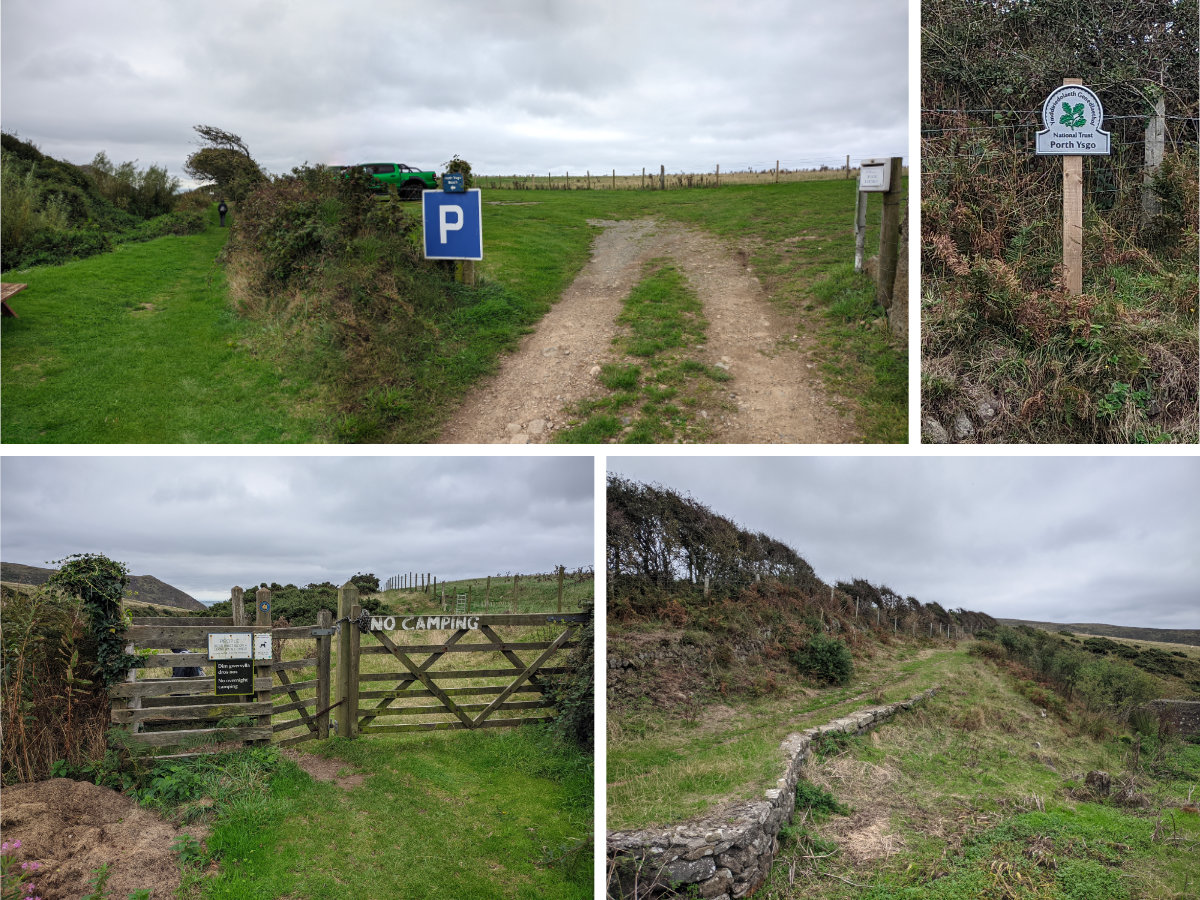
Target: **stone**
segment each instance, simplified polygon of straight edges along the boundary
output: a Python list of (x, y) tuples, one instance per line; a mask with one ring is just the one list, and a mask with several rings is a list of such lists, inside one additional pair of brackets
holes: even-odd
[(957, 440), (964, 440), (973, 436), (975, 432), (974, 427), (970, 419), (965, 412), (959, 412), (955, 417), (953, 425), (953, 429), (954, 435)]
[(543, 433), (545, 431), (547, 424), (546, 420), (540, 418), (532, 420), (528, 423), (527, 429), (530, 434), (538, 435)]
[(662, 868), (668, 884), (676, 882), (687, 884), (706, 880), (714, 875), (717, 867), (712, 857), (708, 856), (694, 861), (678, 860)]
[(599, 376), (602, 370), (599, 365), (593, 365), (589, 370), (589, 375), (594, 378)]
[(733, 884), (732, 874), (729, 869), (721, 868), (710, 878), (698, 885), (699, 896), (708, 900), (719, 897), (723, 894), (727, 895)]
[(937, 419), (930, 418), (926, 418), (922, 420), (921, 433), (923, 443), (945, 444), (950, 442), (950, 435)]

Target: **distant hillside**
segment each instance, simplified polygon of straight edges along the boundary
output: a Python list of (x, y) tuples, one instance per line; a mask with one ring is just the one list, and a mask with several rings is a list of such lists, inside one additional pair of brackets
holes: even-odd
[(1025, 625), (1049, 631), (1057, 631), (1065, 629), (1077, 634), (1181, 644), (1200, 646), (1200, 629), (1170, 629), (1130, 627), (1091, 623), (1057, 623), (1015, 619), (999, 618), (998, 621), (1007, 625)]
[[(186, 593), (162, 581), (156, 577), (147, 575), (134, 575), (129, 578), (129, 586), (125, 596), (141, 603), (166, 606), (189, 611), (205, 611), (207, 607)], [(44, 584), (55, 570), (0, 561), (0, 581), (19, 584), (38, 585)]]

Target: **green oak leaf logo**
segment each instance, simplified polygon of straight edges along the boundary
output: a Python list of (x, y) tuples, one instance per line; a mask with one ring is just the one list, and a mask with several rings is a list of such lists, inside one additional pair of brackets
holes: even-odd
[(1071, 128), (1077, 128), (1084, 127), (1087, 123), (1084, 114), (1084, 106), (1081, 102), (1072, 107), (1068, 102), (1063, 102), (1062, 106), (1064, 113), (1060, 118), (1060, 124), (1064, 125)]

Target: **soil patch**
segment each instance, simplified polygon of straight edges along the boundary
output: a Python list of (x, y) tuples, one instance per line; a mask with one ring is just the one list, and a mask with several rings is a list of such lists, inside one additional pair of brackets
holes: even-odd
[(744, 257), (711, 235), (681, 225), (644, 219), (633, 221), (588, 221), (604, 229), (594, 240), (591, 258), (574, 282), (514, 354), (502, 360), (499, 372), (476, 389), (450, 419), (438, 440), (444, 443), (545, 443), (568, 422), (570, 409), (581, 400), (603, 393), (595, 375), (604, 364), (620, 361), (611, 344), (618, 331), (615, 320), (648, 259), (664, 256), (677, 266), (700, 298), (709, 324), (707, 343), (695, 351), (697, 360), (726, 370), (732, 377), (723, 390), (733, 409), (714, 423), (713, 443), (843, 443), (857, 439), (852, 423), (835, 409), (817, 375), (811, 339), (775, 310)]
[(346, 790), (360, 786), (366, 778), (364, 774), (352, 770), (345, 762), (304, 753), (289, 748), (281, 750), (281, 754), (292, 761), (315, 780), (334, 783)]
[(39, 862), (42, 867), (33, 881), (44, 900), (76, 899), (89, 891), (88, 881), (102, 864), (109, 865), (108, 895), (123, 898), (136, 890), (149, 889), (151, 900), (169, 900), (174, 897), (181, 883), (180, 868), (171, 844), (183, 832), (203, 840), (208, 829), (196, 825), (178, 828), (151, 811), (139, 807), (132, 799), (109, 788), (65, 779), (7, 786), (3, 792), (3, 808), (0, 819), (6, 842), (21, 841), (18, 859)]

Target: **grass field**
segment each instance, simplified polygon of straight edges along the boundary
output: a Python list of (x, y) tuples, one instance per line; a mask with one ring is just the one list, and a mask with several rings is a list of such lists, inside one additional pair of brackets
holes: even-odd
[[(854, 181), (831, 180), (658, 191), (560, 191), (484, 190), (485, 252), (478, 289), (457, 288), (456, 306), (439, 312), (439, 333), (407, 352), (405, 378), (375, 390), (345, 390), (336, 366), (326, 365), (295, 338), (294, 318), (303, 298), (280, 298), (280, 309), (246, 321), (233, 314), (222, 266), (215, 261), (227, 234), (214, 225), (200, 235), (162, 238), (70, 264), (9, 273), (7, 279), (30, 284), (13, 302), (21, 318), (3, 320), (3, 440), (7, 442), (191, 442), (428, 441), (460, 398), (537, 322), (586, 262), (595, 228), (587, 220), (659, 216), (705, 229), (743, 251), (780, 313), (816, 339), (820, 371), (830, 390), (846, 400), (866, 441), (890, 442), (907, 440), (907, 355), (879, 329), (868, 280), (852, 273)], [(355, 397), (353, 408), (338, 405), (348, 392)]]
[[(519, 576), (514, 590), (514, 579), (511, 574), (499, 575), (438, 583), (438, 598), (432, 602), (428, 594), (418, 590), (398, 589), (383, 591), (379, 595), (390, 609), (398, 613), (440, 609), (443, 588), (447, 605), (452, 608), (459, 594), (467, 594), (471, 612), (507, 613), (558, 612), (558, 584), (556, 576), (545, 574)], [(582, 602), (594, 600), (594, 578), (566, 571), (563, 586), (563, 611), (578, 611)]]
[(215, 211), (210, 229), (202, 234), (121, 245), (112, 252), (83, 260), (6, 274), (6, 280), (28, 283), (29, 288), (13, 299), (19, 318), (3, 319), (3, 382), (2, 437), (8, 443), (292, 442), (318, 440), (322, 428), (315, 401), (320, 389), (291, 380), (288, 374), (245, 352), (242, 344), (251, 330), (230, 312), (221, 267), (213, 263), (228, 234), (215, 226)]

